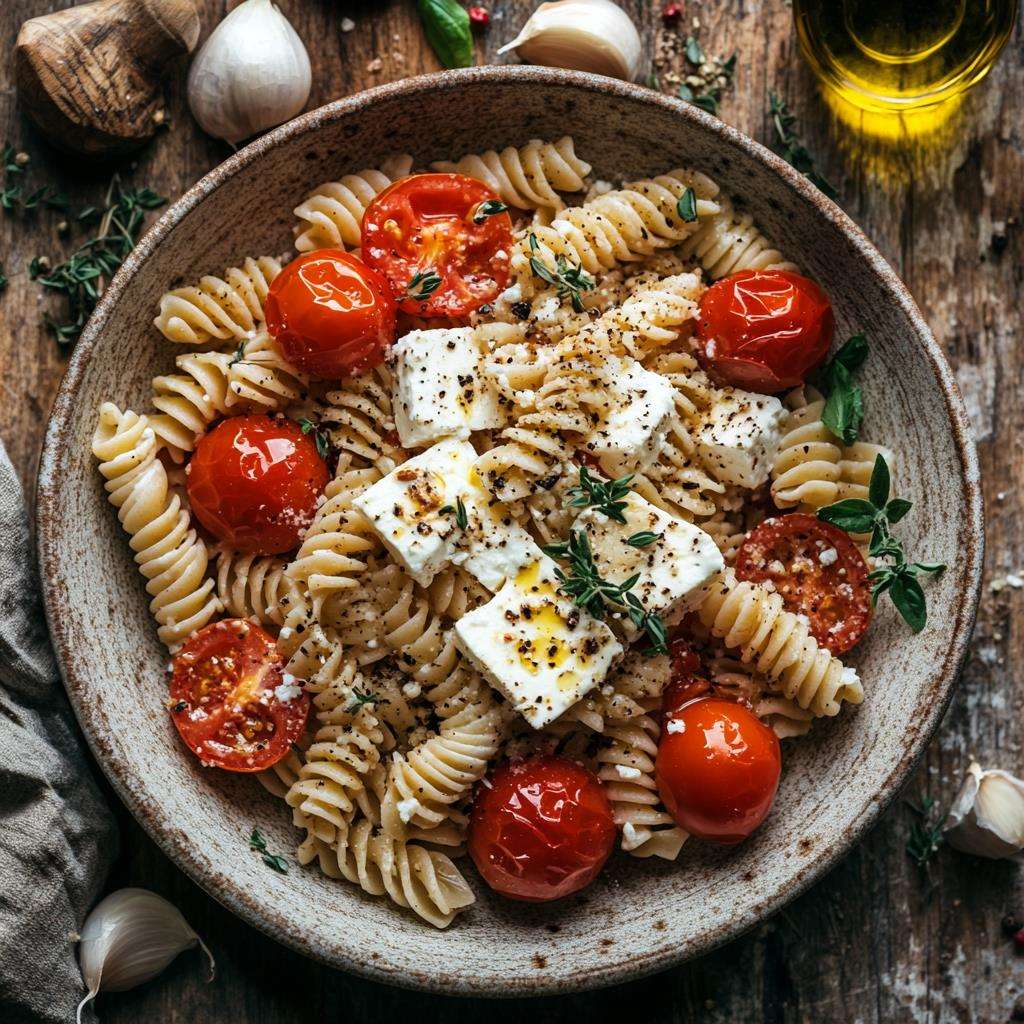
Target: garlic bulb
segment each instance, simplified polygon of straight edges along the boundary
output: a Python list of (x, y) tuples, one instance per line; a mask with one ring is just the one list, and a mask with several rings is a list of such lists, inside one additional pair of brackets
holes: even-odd
[(215, 967), (213, 955), (174, 906), (157, 894), (138, 888), (125, 888), (108, 895), (88, 915), (79, 938), (79, 962), (88, 993), (78, 1006), (78, 1019), (80, 1023), (82, 1009), (100, 990), (123, 991), (155, 977), (183, 950), (198, 944), (209, 958), (211, 981)]
[(1005, 858), (1018, 856), (1024, 848), (1024, 782), (1005, 771), (981, 769), (978, 763), (972, 762), (959, 792), (951, 808), (943, 832), (950, 845), (964, 852), (990, 858)]
[(308, 99), (311, 86), (311, 68), (308, 54), (299, 36), (271, 0), (245, 0), (216, 27), (193, 61), (188, 78), (188, 99), (193, 115), (205, 131), (234, 145), (263, 130), (280, 124), (299, 113)]
[(517, 37), (499, 50), (499, 55), (514, 49), (525, 61), (536, 64), (586, 71), (629, 80), (635, 78), (640, 70), (641, 44), (638, 32), (631, 18), (613, 0), (560, 0), (541, 4), (525, 24)]

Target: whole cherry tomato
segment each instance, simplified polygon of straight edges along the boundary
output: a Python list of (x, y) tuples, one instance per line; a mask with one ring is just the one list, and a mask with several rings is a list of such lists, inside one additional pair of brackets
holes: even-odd
[(694, 700), (669, 715), (660, 738), (656, 764), (656, 780), (664, 806), (683, 829), (700, 838), (726, 844), (738, 843), (750, 835), (767, 816), (777, 791), (781, 770), (780, 744), (775, 734), (746, 707), (728, 700), (711, 697)]
[(266, 325), (287, 359), (302, 371), (322, 379), (335, 380), (362, 372), (382, 362), (387, 349), (395, 339), (397, 310), (387, 282), (383, 276), (350, 254), (338, 249), (324, 249), (300, 255), (285, 267), (272, 283), (265, 304)]
[(420, 316), (462, 317), (495, 299), (507, 286), (513, 240), (510, 216), (497, 194), (475, 179), (452, 173), (417, 174), (400, 180), (379, 194), (368, 206), (362, 220), (362, 253), (365, 261), (386, 275), (402, 311)]
[(685, 637), (677, 636), (670, 641), (669, 654), (671, 669), (671, 676), (662, 694), (662, 716), (663, 722), (683, 706), (698, 697), (706, 695), (711, 688), (711, 684), (703, 675), (703, 668), (700, 658)]
[(185, 743), (205, 765), (237, 772), (259, 772), (284, 758), (303, 733), (309, 709), (309, 696), (293, 683), (284, 684), (283, 661), (270, 634), (245, 619), (226, 619), (207, 626), (189, 638), (173, 659), (169, 706), (173, 721)]
[(558, 899), (582, 889), (596, 877), (611, 852), (617, 831), (602, 783), (593, 773), (570, 761), (556, 756), (538, 756), (527, 760), (507, 762), (498, 767), (487, 784), (481, 785), (476, 791), (469, 833), (469, 851), (479, 872), (492, 889), (513, 899), (538, 902)]
[(187, 491), (192, 513), (212, 535), (237, 551), (260, 554), (279, 554), (295, 548), (303, 531), (308, 527), (316, 511), (318, 498), (331, 476), (314, 442), (296, 423), (286, 418), (253, 415), (227, 418), (201, 438), (187, 466)]
[(794, 513), (768, 519), (752, 530), (739, 549), (735, 568), (738, 579), (756, 582), (770, 582), (789, 610), (808, 617), (811, 632), (819, 644), (838, 655), (850, 650), (867, 631), (872, 612), (868, 567), (860, 551), (848, 534), (836, 527), (804, 513)]
[(791, 271), (739, 271), (713, 284), (702, 297), (696, 336), (698, 342), (697, 357), (706, 370), (723, 383), (751, 391), (773, 393), (800, 385), (826, 358), (834, 330), (834, 317), (829, 299), (815, 282)]

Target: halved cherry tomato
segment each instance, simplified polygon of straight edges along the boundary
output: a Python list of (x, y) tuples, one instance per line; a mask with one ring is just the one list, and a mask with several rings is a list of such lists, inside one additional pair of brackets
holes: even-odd
[(738, 579), (756, 582), (770, 581), (789, 610), (807, 616), (811, 631), (818, 643), (837, 655), (850, 650), (867, 630), (872, 612), (867, 563), (847, 533), (810, 515), (793, 513), (766, 520), (748, 534), (737, 555), (735, 569)]
[(283, 662), (272, 635), (245, 619), (227, 619), (208, 625), (190, 638), (173, 659), (169, 706), (173, 721), (182, 738), (205, 766), (214, 766), (237, 772), (259, 772), (284, 758), (303, 733), (309, 709), (309, 697), (293, 682), (284, 683)]
[(187, 491), (191, 509), (203, 527), (234, 550), (260, 554), (284, 553), (297, 546), (300, 536), (315, 515), (318, 497), (331, 476), (313, 441), (294, 421), (285, 418), (254, 415), (227, 418), (200, 439), (187, 467)]
[(558, 899), (582, 889), (596, 877), (611, 852), (617, 831), (602, 783), (593, 773), (570, 761), (556, 756), (540, 756), (499, 766), (487, 784), (481, 785), (476, 791), (469, 833), (469, 851), (479, 872), (492, 889), (512, 899), (536, 902)]
[(766, 817), (773, 802), (781, 774), (781, 754), (778, 738), (750, 709), (732, 701), (712, 697), (693, 700), (670, 716), (661, 734), (656, 762), (656, 779), (663, 804), (682, 828), (700, 838), (725, 844), (736, 844), (750, 835)]
[(815, 282), (791, 271), (740, 271), (713, 284), (702, 297), (697, 332), (697, 357), (706, 370), (721, 382), (739, 388), (765, 393), (773, 393), (802, 384), (811, 372), (825, 360), (834, 332), (834, 318), (829, 298)]
[(512, 236), (511, 219), (506, 211), (491, 213), (495, 206), (503, 207), (497, 194), (480, 182), (459, 174), (438, 173), (414, 175), (398, 181), (378, 195), (368, 206), (362, 220), (362, 255), (367, 264), (380, 270), (389, 280), (395, 297), (403, 311), (421, 316), (462, 317), (495, 299), (505, 289), (509, 277)]
[(287, 359), (302, 371), (327, 380), (338, 380), (364, 371), (382, 362), (387, 349), (395, 339), (397, 310), (385, 277), (352, 255), (338, 249), (324, 249), (300, 255), (285, 267), (272, 283), (265, 304), (266, 325)]
[(677, 636), (669, 643), (669, 653), (671, 669), (671, 676), (662, 694), (662, 721), (664, 721), (683, 706), (698, 697), (706, 695), (711, 688), (711, 684), (703, 675), (703, 667), (700, 658), (685, 637)]

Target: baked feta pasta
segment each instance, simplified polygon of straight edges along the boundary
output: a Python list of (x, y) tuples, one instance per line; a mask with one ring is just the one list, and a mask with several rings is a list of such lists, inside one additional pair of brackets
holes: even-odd
[(941, 567), (907, 563), (892, 529), (910, 505), (891, 496), (893, 454), (859, 438), (865, 404), (855, 377), (868, 352), (860, 334), (836, 347), (827, 283), (808, 280), (707, 175), (684, 166), (625, 183), (597, 180), (569, 137), (422, 166), (408, 154), (322, 184), (296, 206), (295, 256), (245, 256), (161, 297), (153, 324), (175, 350), (176, 371), (155, 378), (146, 411), (101, 406), (92, 451), (145, 583), (159, 638), (172, 652), (166, 709), (184, 745), (204, 768), (253, 774), (287, 806), (298, 833), (296, 859), (445, 928), (474, 902), (468, 861), (484, 884), (507, 898), (546, 902), (588, 886), (614, 852), (675, 860), (686, 842), (740, 843), (768, 817), (781, 778), (781, 744), (865, 698), (858, 672), (843, 660), (867, 631), (877, 597), (887, 592), (914, 629), (924, 623), (919, 577)]

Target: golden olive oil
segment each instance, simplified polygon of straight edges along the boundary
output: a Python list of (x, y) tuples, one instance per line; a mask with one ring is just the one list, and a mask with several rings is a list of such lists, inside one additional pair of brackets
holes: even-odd
[(1018, 0), (793, 0), (795, 23), (802, 52), (817, 75), (854, 105), (869, 110), (912, 110), (936, 104), (964, 92), (990, 70), (1007, 41), (1016, 20)]

